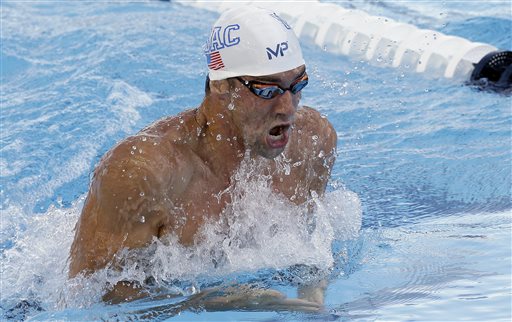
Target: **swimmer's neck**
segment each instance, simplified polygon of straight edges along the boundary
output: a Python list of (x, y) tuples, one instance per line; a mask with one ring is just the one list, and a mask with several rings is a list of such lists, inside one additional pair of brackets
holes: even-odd
[(222, 106), (222, 102), (206, 98), (195, 111), (195, 118), (196, 126), (201, 129), (201, 133), (198, 137), (198, 144), (196, 152), (210, 169), (217, 175), (224, 175), (230, 177), (234, 171), (238, 168), (245, 155), (246, 149), (243, 138), (243, 134), (233, 120), (227, 108)]

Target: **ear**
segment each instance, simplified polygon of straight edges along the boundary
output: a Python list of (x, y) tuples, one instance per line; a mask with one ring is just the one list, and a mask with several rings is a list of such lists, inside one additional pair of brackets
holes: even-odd
[(210, 88), (213, 93), (221, 95), (228, 94), (230, 90), (230, 85), (228, 81), (229, 80), (223, 79), (225, 80), (213, 80), (215, 81), (210, 80)]

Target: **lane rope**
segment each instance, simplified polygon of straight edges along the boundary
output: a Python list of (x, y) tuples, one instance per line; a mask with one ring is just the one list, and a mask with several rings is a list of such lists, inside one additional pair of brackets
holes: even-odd
[(303, 41), (313, 43), (328, 52), (366, 61), (378, 66), (399, 68), (404, 70), (427, 74), (434, 77), (443, 77), (479, 86), (483, 88), (489, 86), (496, 90), (512, 90), (512, 51), (501, 51), (492, 45), (468, 40), (460, 37), (447, 35), (437, 31), (417, 28), (413, 25), (399, 22), (386, 17), (370, 15), (363, 11), (355, 9), (346, 9), (334, 3), (322, 3), (318, 1), (298, 2), (227, 1), (181, 0), (176, 0), (179, 4), (221, 13), (230, 8), (240, 6), (253, 5), (271, 9), (285, 19), (293, 28), (299, 38)]

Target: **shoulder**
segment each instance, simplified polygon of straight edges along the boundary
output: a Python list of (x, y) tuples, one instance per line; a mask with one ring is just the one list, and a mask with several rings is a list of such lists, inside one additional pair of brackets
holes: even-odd
[(298, 182), (303, 182), (309, 194), (314, 191), (319, 195), (323, 194), (330, 176), (330, 172), (333, 166), (336, 157), (337, 135), (334, 128), (327, 118), (314, 109), (309, 107), (303, 107), (296, 113), (296, 119), (289, 144), (284, 156), (294, 164), (293, 168)]
[[(181, 187), (193, 173), (186, 158), (189, 158), (185, 144), (181, 144), (183, 134), (179, 127), (179, 120), (168, 118), (156, 122), (135, 135), (126, 138), (117, 144), (105, 154), (98, 164), (94, 172), (92, 185), (101, 185), (103, 189), (124, 190), (132, 188), (147, 186), (152, 191), (159, 192), (179, 193)], [(170, 186), (175, 191), (167, 191)]]
[(120, 142), (103, 156), (95, 168), (89, 193), (90, 195), (94, 195), (98, 201), (115, 200), (119, 199), (130, 200), (137, 198), (141, 194), (148, 194), (147, 190), (151, 187), (157, 187), (164, 183), (168, 178), (164, 175), (157, 174), (153, 169), (160, 168), (167, 168), (168, 164), (157, 149), (155, 149), (145, 142), (138, 135), (127, 138)]
[(299, 145), (304, 145), (317, 152), (332, 153), (337, 144), (337, 134), (333, 126), (330, 122), (327, 117), (321, 114), (316, 110), (310, 107), (304, 106), (297, 113), (294, 132)]

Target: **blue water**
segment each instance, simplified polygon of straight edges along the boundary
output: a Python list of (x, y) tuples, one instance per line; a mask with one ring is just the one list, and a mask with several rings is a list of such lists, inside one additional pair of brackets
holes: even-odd
[[(217, 14), (168, 2), (39, 2), (1, 1), (1, 8), (0, 227), (0, 253), (2, 264), (0, 313), (5, 320), (134, 320), (148, 317), (139, 311), (151, 312), (154, 320), (242, 320), (247, 321), (332, 320), (507, 321), (511, 320), (512, 98), (485, 92), (447, 80), (390, 68), (381, 68), (330, 53), (306, 42), (303, 49), (311, 80), (303, 95), (303, 104), (313, 106), (329, 117), (338, 132), (338, 155), (322, 210), (316, 214), (320, 229), (309, 241), (296, 239), (294, 234), (283, 235), (279, 245), (266, 245), (258, 250), (226, 249), (234, 254), (232, 264), (219, 268), (206, 265), (207, 259), (199, 257), (198, 262), (179, 261), (159, 270), (164, 276), (177, 276), (172, 284), (181, 296), (171, 299), (152, 299), (118, 305), (104, 305), (99, 299), (105, 276), (76, 285), (67, 281), (67, 256), (94, 165), (115, 143), (160, 118), (200, 104), (206, 71), (201, 47)], [(505, 49), (512, 48), (510, 1), (486, 3), (467, 1), (421, 2), (359, 1), (340, 4)], [(172, 311), (191, 297), (191, 287), (202, 288), (225, 283), (253, 283), (296, 297), (297, 284), (320, 276), (329, 280), (324, 313), (302, 313), (270, 310), (214, 312), (184, 311), (174, 317)], [(285, 218), (291, 213), (269, 197), (257, 205), (243, 200), (248, 220), (257, 220), (262, 208)], [(266, 197), (265, 190), (256, 186), (257, 197)], [(319, 267), (319, 272), (300, 269), (304, 267)]]

